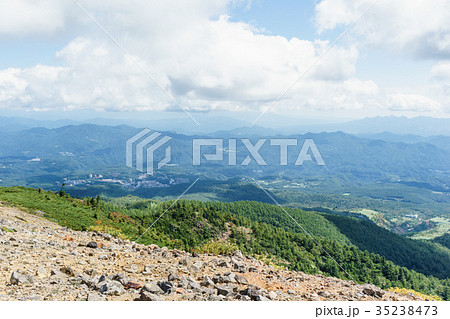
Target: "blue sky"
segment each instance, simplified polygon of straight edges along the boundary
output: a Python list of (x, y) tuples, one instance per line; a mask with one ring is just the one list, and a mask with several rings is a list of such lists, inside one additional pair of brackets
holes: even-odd
[[(325, 55), (316, 61), (320, 54), (373, 2), (364, 0), (280, 1), (259, 0), (234, 2), (230, 0), (181, 2), (172, 0), (166, 3), (133, 1), (127, 6), (102, 0), (80, 2), (115, 38), (180, 105), (190, 112), (226, 112), (239, 117), (239, 112), (258, 114), (267, 109), (274, 113), (313, 118), (357, 118), (380, 115), (416, 116), (423, 115), (447, 117), (449, 113), (450, 51), (445, 39), (450, 32), (448, 24), (448, 1), (437, 1), (433, 8), (426, 1), (416, 0), (410, 6), (408, 1), (400, 0), (394, 4), (381, 0)], [(0, 52), (0, 114), (30, 114), (34, 112), (58, 114), (107, 114), (111, 112), (125, 112), (129, 115), (141, 112), (181, 111), (160, 88), (113, 43), (83, 11), (71, 2), (19, 0), (13, 3), (0, 4)], [(315, 65), (274, 107), (271, 103), (311, 65)], [(415, 20), (419, 26), (410, 26), (409, 22)]]

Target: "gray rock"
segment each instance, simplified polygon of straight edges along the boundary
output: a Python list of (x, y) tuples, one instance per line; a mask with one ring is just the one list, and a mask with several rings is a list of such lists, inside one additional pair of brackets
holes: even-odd
[(222, 295), (209, 295), (208, 298), (209, 301), (221, 301), (225, 300), (226, 297)]
[(215, 274), (212, 279), (212, 280), (215, 284), (219, 283), (223, 283), (223, 280), (222, 275), (219, 274)]
[(217, 289), (211, 288), (204, 288), (203, 291), (205, 294), (210, 295), (217, 295)]
[(89, 242), (86, 246), (89, 248), (96, 249), (98, 246), (97, 242), (93, 241)]
[(184, 257), (179, 260), (179, 264), (183, 266), (190, 267), (192, 264), (193, 263), (190, 257)]
[(112, 240), (113, 236), (109, 234), (105, 233), (102, 233), (101, 236), (105, 239), (109, 241)]
[(124, 286), (130, 281), (128, 277), (124, 274), (122, 273), (118, 273), (112, 277), (112, 280), (116, 281), (120, 283)]
[(141, 291), (139, 299), (136, 300), (141, 301), (164, 301), (164, 299), (163, 297), (152, 293), (147, 291)]
[(256, 297), (255, 300), (256, 301), (269, 301), (271, 300), (266, 297), (262, 295), (260, 295)]
[(66, 275), (71, 277), (75, 276), (75, 273), (73, 269), (69, 267), (65, 266), (60, 268), (60, 272)]
[(243, 259), (245, 258), (241, 251), (239, 250), (238, 250), (234, 252), (233, 255), (233, 256), (238, 258)]
[(96, 293), (90, 292), (87, 297), (87, 301), (104, 301), (105, 299), (105, 297), (101, 296)]
[(194, 280), (191, 278), (187, 278), (188, 285), (188, 289), (194, 289), (201, 290), (201, 286)]
[(240, 291), (241, 295), (245, 295), (249, 296), (252, 300), (256, 300), (257, 297), (262, 295), (262, 291), (253, 287), (249, 287), (244, 290)]
[(135, 264), (131, 264), (133, 265), (124, 266), (123, 269), (125, 272), (130, 273), (137, 273), (139, 270), (139, 266)]
[(100, 285), (101, 285), (99, 290), (101, 294), (119, 296), (126, 292), (122, 284), (116, 281), (111, 280), (109, 279), (105, 279), (107, 280), (101, 282)]
[(270, 291), (268, 294), (268, 298), (271, 300), (275, 300), (277, 297), (277, 293), (273, 291)]
[(39, 267), (36, 271), (35, 275), (39, 278), (45, 278), (49, 276), (49, 272), (45, 268), (41, 266), (42, 267)]
[(32, 284), (34, 283), (34, 279), (32, 275), (22, 271), (16, 271), (11, 274), (10, 283), (14, 285), (25, 284)]
[(237, 283), (244, 285), (248, 285), (249, 283), (247, 279), (247, 278), (244, 277), (240, 275), (236, 274), (234, 277)]
[(164, 293), (164, 292), (157, 283), (156, 281), (152, 281), (144, 285), (144, 287), (140, 290), (143, 291), (148, 292), (152, 294), (160, 294)]
[(168, 293), (169, 294), (173, 290), (174, 286), (172, 282), (167, 281), (163, 281), (163, 282), (158, 283), (158, 286), (162, 289), (164, 293)]
[(204, 276), (201, 283), (201, 286), (207, 287), (210, 286), (214, 286), (214, 283), (212, 279), (208, 276)]
[(184, 289), (188, 289), (189, 283), (187, 279), (185, 278), (181, 279), (178, 283), (178, 287), (180, 287)]
[(231, 263), (234, 269), (241, 273), (246, 272), (246, 268), (245, 266), (239, 258), (235, 257), (231, 257)]
[(84, 273), (90, 276), (94, 276), (98, 274), (98, 272), (94, 269), (87, 269), (89, 270), (85, 270)]
[(230, 296), (234, 295), (235, 287), (229, 286), (216, 285), (214, 288), (217, 290), (217, 294), (220, 295), (226, 296)]
[(222, 281), (220, 282), (229, 283), (236, 283), (235, 274), (233, 273), (228, 273), (221, 277)]
[(81, 279), (81, 283), (86, 285), (87, 287), (91, 288), (95, 287), (95, 286), (98, 282), (99, 281), (99, 277), (97, 276), (92, 277), (86, 274), (82, 274), (80, 278)]
[(141, 273), (145, 275), (150, 274), (152, 273), (155, 267), (154, 265), (147, 265), (144, 267), (144, 271)]
[(220, 260), (217, 264), (218, 268), (219, 267), (231, 268), (230, 262), (229, 264), (226, 260)]
[(176, 275), (177, 274), (170, 273), (168, 276), (168, 281), (179, 281), (181, 280), (180, 276)]
[(42, 301), (42, 297), (41, 296), (33, 295), (31, 296), (27, 296), (19, 299), (19, 301)]
[(363, 290), (362, 293), (373, 297), (380, 298), (384, 295), (384, 292), (380, 290), (378, 290), (370, 286), (366, 286)]
[(330, 297), (331, 295), (329, 292), (325, 291), (320, 291), (318, 294), (318, 295), (323, 297), (326, 298)]
[(51, 270), (51, 276), (60, 277), (64, 276), (64, 273), (59, 270)]

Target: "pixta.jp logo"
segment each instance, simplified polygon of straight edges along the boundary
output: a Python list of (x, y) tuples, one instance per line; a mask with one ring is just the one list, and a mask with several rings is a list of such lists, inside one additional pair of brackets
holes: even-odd
[[(144, 172), (150, 175), (154, 174), (155, 151), (171, 140), (172, 138), (167, 136), (163, 136), (161, 133), (154, 131), (153, 133), (150, 129), (146, 128), (126, 141), (126, 165), (131, 168), (135, 167), (139, 171)], [(157, 163), (157, 169), (161, 168), (169, 163), (171, 159), (171, 147), (167, 145), (164, 158)], [(133, 157), (135, 160), (135, 166), (133, 164)]]
[[(280, 166), (288, 166), (288, 146), (299, 146), (299, 140), (291, 138), (275, 138), (269, 139), (269, 144), (266, 139), (260, 139), (253, 143), (248, 139), (243, 138), (241, 139), (228, 139), (227, 143), (222, 139), (193, 139), (193, 166), (201, 165), (202, 161), (202, 156), (207, 161), (224, 161), (224, 153), (228, 153), (228, 166), (247, 166), (254, 160), (257, 165), (262, 166), (268, 165), (261, 151), (263, 146), (267, 144), (275, 149), (269, 150), (270, 154), (278, 154), (274, 157), (278, 157)], [(303, 143), (294, 163), (295, 166), (301, 166), (306, 161), (314, 161), (309, 153), (312, 153), (318, 166), (325, 166), (325, 163), (313, 139), (306, 139)], [(237, 158), (238, 148), (238, 140), (242, 145), (248, 154), (243, 160), (238, 162)], [(208, 148), (209, 152), (202, 152), (202, 148)], [(211, 152), (212, 148), (215, 151)]]

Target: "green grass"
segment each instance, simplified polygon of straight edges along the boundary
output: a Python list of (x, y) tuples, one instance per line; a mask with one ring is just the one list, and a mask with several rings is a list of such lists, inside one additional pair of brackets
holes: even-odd
[(91, 208), (87, 206), (81, 201), (77, 199), (67, 198), (62, 198), (58, 195), (52, 192), (46, 192), (40, 193), (36, 190), (22, 187), (12, 187), (10, 188), (0, 187), (0, 201), (8, 203), (32, 214), (41, 211), (45, 213), (44, 217), (60, 224), (76, 230), (85, 230), (94, 225), (94, 219), (95, 211)]
[[(362, 243), (368, 245), (373, 243), (358, 241), (356, 237), (364, 237), (364, 233), (371, 232), (376, 226), (367, 222), (360, 225), (347, 218), (298, 210), (287, 209), (295, 218), (316, 237), (314, 241), (291, 222), (288, 223), (285, 214), (276, 206), (253, 202), (224, 203), (183, 200), (176, 202), (160, 202), (153, 200), (140, 200), (134, 197), (103, 202), (92, 199), (80, 200), (45, 191), (20, 187), (0, 188), (0, 201), (13, 205), (31, 213), (43, 212), (45, 217), (62, 225), (78, 230), (96, 230), (136, 240), (144, 244), (153, 244), (191, 251), (209, 251), (227, 254), (238, 248), (248, 255), (263, 256), (279, 267), (346, 279), (354, 278), (359, 282), (371, 282), (384, 288), (401, 287), (429, 294), (436, 294), (446, 299), (450, 298), (450, 279), (440, 279), (410, 270), (395, 264), (383, 256), (358, 249)], [(397, 252), (399, 254), (424, 255), (427, 259), (429, 265), (436, 265), (440, 257), (427, 256), (425, 251), (419, 251), (415, 254), (416, 246), (411, 246)], [(352, 225), (369, 227), (354, 238), (350, 236)], [(396, 236), (387, 238), (394, 247), (409, 244), (413, 240), (402, 242)], [(322, 247), (351, 274), (351, 278), (333, 262), (321, 247)], [(158, 222), (148, 229), (157, 218)], [(445, 263), (442, 267), (449, 267)]]

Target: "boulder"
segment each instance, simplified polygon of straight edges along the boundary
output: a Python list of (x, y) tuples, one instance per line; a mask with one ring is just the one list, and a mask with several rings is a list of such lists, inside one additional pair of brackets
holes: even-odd
[(231, 268), (230, 262), (229, 264), (226, 260), (220, 260), (217, 264), (218, 268), (219, 267)]
[(256, 301), (269, 301), (271, 300), (266, 297), (262, 295), (260, 295), (256, 297), (255, 300)]
[(190, 257), (184, 257), (179, 260), (179, 264), (183, 266), (190, 267), (193, 263)]
[(92, 276), (92, 277), (86, 274), (82, 274), (80, 278), (81, 280), (81, 284), (85, 284), (86, 286), (90, 288), (94, 288), (95, 286), (99, 281), (99, 276)]
[(201, 286), (194, 280), (191, 278), (187, 278), (188, 285), (188, 289), (196, 289), (201, 290)]
[(118, 296), (122, 295), (125, 291), (123, 285), (119, 282), (108, 279), (104, 281), (100, 282), (100, 290), (99, 288), (100, 293), (107, 295), (111, 295)]
[(231, 273), (226, 273), (225, 275), (221, 277), (221, 282), (228, 283), (236, 283), (235, 274), (230, 272)]
[(204, 276), (201, 282), (201, 286), (207, 287), (210, 286), (214, 286), (214, 283), (212, 279), (208, 276)]
[(175, 274), (171, 273), (168, 276), (168, 281), (180, 281), (181, 279), (181, 277)]
[(45, 268), (41, 266), (42, 267), (39, 267), (36, 271), (35, 275), (39, 278), (45, 278), (49, 276), (49, 273), (46, 268)]
[(165, 293), (170, 294), (172, 290), (174, 287), (173, 283), (168, 281), (162, 281), (164, 282), (159, 282), (158, 285), (163, 291)]
[(86, 246), (86, 247), (94, 249), (96, 249), (98, 246), (97, 242), (93, 241), (89, 242)]
[(75, 276), (75, 272), (72, 268), (65, 266), (60, 268), (61, 273), (62, 273), (68, 276), (73, 277)]
[(128, 277), (124, 274), (123, 273), (119, 273), (115, 275), (111, 279), (119, 282), (123, 285), (126, 285), (129, 281)]
[(373, 297), (380, 298), (384, 295), (384, 292), (372, 286), (367, 286), (363, 289), (362, 293)]
[(270, 291), (268, 294), (268, 298), (271, 300), (275, 300), (277, 297), (277, 293), (273, 291)]
[(228, 286), (216, 285), (215, 286), (214, 288), (217, 290), (217, 294), (220, 295), (226, 296), (230, 296), (234, 295), (234, 290), (235, 292), (236, 288), (232, 286)]
[(262, 291), (254, 287), (249, 287), (244, 290), (240, 291), (241, 295), (245, 295), (250, 297), (252, 300), (256, 301), (257, 297), (258, 297), (262, 295)]
[(240, 259), (235, 257), (231, 257), (231, 263), (234, 269), (242, 273), (246, 272), (246, 268), (244, 264)]
[(148, 292), (152, 294), (161, 294), (165, 292), (160, 288), (160, 287), (156, 281), (152, 281), (150, 282), (145, 284), (143, 288), (142, 287), (141, 292), (144, 291)]
[(243, 259), (245, 258), (241, 251), (240, 250), (236, 250), (233, 254), (233, 256), (238, 258)]
[(135, 264), (130, 264), (132, 265), (125, 266), (124, 265), (123, 270), (128, 273), (137, 273), (139, 270), (139, 266)]
[(105, 299), (105, 297), (101, 296), (96, 293), (90, 292), (92, 293), (89, 293), (87, 297), (87, 301), (104, 301)]
[(14, 285), (25, 284), (32, 284), (34, 283), (34, 279), (32, 275), (22, 271), (17, 271), (12, 273), (10, 279), (10, 283)]
[(135, 300), (140, 301), (164, 301), (164, 299), (163, 297), (152, 293), (147, 291), (141, 291), (140, 296), (138, 299)]
[(248, 285), (249, 283), (247, 279), (247, 278), (244, 277), (240, 275), (236, 274), (235, 273), (234, 279), (235, 279), (237, 283), (244, 285)]

